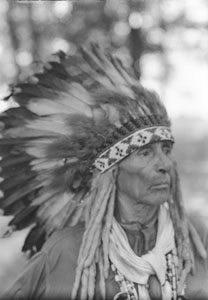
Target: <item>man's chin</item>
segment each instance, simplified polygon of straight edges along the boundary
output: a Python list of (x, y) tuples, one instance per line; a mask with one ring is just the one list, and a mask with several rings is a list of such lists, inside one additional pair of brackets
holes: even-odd
[(168, 195), (161, 195), (160, 197), (158, 196), (153, 198), (150, 202), (151, 202), (150, 205), (157, 205), (155, 206), (159, 205), (158, 206), (168, 201), (169, 197), (169, 193)]
[(167, 202), (167, 198), (165, 199), (161, 199), (157, 200), (155, 204), (158, 205), (165, 204), (163, 203)]

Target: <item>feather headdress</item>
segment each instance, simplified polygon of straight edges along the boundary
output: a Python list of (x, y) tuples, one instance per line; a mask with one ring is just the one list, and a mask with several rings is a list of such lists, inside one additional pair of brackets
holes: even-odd
[[(96, 262), (101, 275), (102, 298), (105, 298), (105, 281), (107, 277), (109, 266), (108, 248), (109, 244), (109, 235), (113, 219), (116, 190), (116, 175), (117, 169), (112, 167), (138, 148), (155, 141), (166, 140), (174, 141), (170, 131), (170, 122), (165, 108), (156, 94), (142, 87), (131, 70), (127, 70), (118, 59), (109, 54), (104, 54), (97, 45), (92, 44), (90, 49), (80, 48), (74, 56), (68, 56), (61, 52), (56, 55), (54, 60), (46, 64), (41, 72), (36, 74), (27, 82), (21, 83), (13, 87), (11, 96), (20, 106), (9, 110), (0, 116), (0, 123), (4, 126), (0, 141), (0, 175), (2, 179), (0, 183), (0, 188), (3, 192), (3, 196), (0, 200), (0, 207), (6, 215), (15, 215), (9, 224), (11, 231), (35, 223), (25, 241), (23, 250), (37, 251), (41, 248), (44, 241), (55, 230), (69, 224), (74, 225), (84, 214), (85, 222), (85, 230), (80, 249), (74, 285), (72, 292), (72, 299), (76, 298), (80, 285), (85, 296), (93, 300), (95, 279), (91, 282), (87, 292), (82, 282), (88, 278), (96, 278)], [(186, 218), (180, 192), (179, 178), (175, 167), (175, 173), (172, 179), (172, 197), (169, 201), (169, 209), (175, 232), (175, 237), (181, 269), (181, 281), (179, 286), (183, 287), (185, 279), (193, 265), (193, 259), (189, 239), (189, 232), (201, 257), (205, 258), (205, 250), (194, 228), (190, 227)]]
[[(98, 46), (93, 44), (89, 50), (82, 48), (73, 56), (68, 56), (61, 52), (56, 55), (55, 60), (46, 64), (41, 73), (35, 74), (31, 80), (25, 83), (20, 83), (13, 88), (11, 97), (19, 104), (19, 108), (14, 108), (1, 115), (1, 120), (4, 124), (4, 131), (3, 136), (0, 140), (0, 155), (2, 159), (0, 163), (2, 181), (0, 187), (5, 196), (0, 200), (0, 206), (6, 214), (16, 214), (10, 224), (12, 228), (24, 227), (35, 219), (36, 225), (30, 233), (30, 237), (26, 241), (25, 249), (32, 247), (31, 242), (39, 248), (39, 241), (43, 239), (58, 227), (62, 227), (70, 220), (77, 209), (77, 206), (90, 189), (93, 173), (98, 169), (103, 172), (140, 146), (157, 139), (173, 139), (168, 129), (170, 125), (165, 107), (160, 101), (155, 93), (143, 88), (132, 72), (126, 69), (118, 58), (103, 53)], [(114, 144), (114, 153), (108, 153), (112, 148)], [(160, 127), (160, 133), (156, 132)], [(125, 154), (121, 155), (124, 149)]]

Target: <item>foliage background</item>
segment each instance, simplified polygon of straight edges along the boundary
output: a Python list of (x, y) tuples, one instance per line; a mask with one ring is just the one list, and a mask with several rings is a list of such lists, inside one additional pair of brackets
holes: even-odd
[[(58, 1), (36, 0), (1, 0), (0, 21), (0, 96), (1, 100), (8, 91), (8, 85), (16, 82), (18, 77), (22, 80), (36, 70), (42, 61), (48, 61), (52, 54), (60, 50), (73, 54), (81, 44), (91, 41), (97, 41), (104, 47), (112, 47), (114, 53), (122, 59), (127, 66), (133, 66), (138, 77), (145, 86), (155, 89), (161, 96), (166, 105), (173, 123), (173, 131), (176, 138), (175, 153), (181, 174), (182, 186), (187, 208), (201, 209), (204, 214), (208, 215), (208, 99), (208, 2), (204, 0), (102, 0), (79, 0), (75, 1), (65, 0)], [(0, 101), (0, 112), (16, 104), (11, 101)]]

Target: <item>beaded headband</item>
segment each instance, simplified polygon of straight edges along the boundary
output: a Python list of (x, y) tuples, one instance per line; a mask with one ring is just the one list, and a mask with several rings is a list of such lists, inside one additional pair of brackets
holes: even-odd
[(110, 168), (136, 150), (141, 147), (147, 145), (147, 144), (164, 140), (169, 140), (173, 142), (175, 141), (172, 135), (169, 127), (161, 126), (152, 126), (144, 129), (140, 129), (124, 138), (100, 154), (98, 158), (95, 159), (94, 166), (102, 173)]

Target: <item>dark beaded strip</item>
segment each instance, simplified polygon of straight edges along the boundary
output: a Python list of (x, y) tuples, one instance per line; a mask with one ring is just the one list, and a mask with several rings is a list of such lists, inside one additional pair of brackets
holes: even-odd
[(157, 119), (158, 124), (162, 124), (166, 125), (167, 123), (166, 119), (165, 121), (163, 117), (159, 115), (155, 115), (156, 121)]
[(117, 139), (113, 138), (114, 137), (111, 137), (107, 138), (107, 139), (103, 145), (103, 147), (106, 147), (104, 148), (108, 147), (108, 146), (113, 144), (116, 143)]
[(156, 123), (160, 124), (161, 120), (161, 117), (158, 115), (154, 115), (154, 116)]
[(132, 117), (131, 116), (130, 120), (133, 126), (134, 126), (134, 130), (132, 131), (136, 131), (139, 127), (140, 128), (142, 124), (140, 120), (139, 122), (139, 120)]
[(118, 130), (117, 128), (113, 133), (113, 137), (118, 140), (122, 138), (123, 136)]
[(136, 119), (135, 122), (138, 129), (141, 128), (145, 127), (144, 126), (144, 123), (142, 117), (140, 119)]
[(118, 127), (118, 132), (119, 132), (124, 136), (128, 134), (129, 132), (129, 130), (123, 126), (119, 128)]
[(145, 125), (148, 126), (152, 126), (152, 124), (148, 116), (144, 116), (143, 119)]
[(132, 131), (136, 130), (136, 128), (130, 119), (128, 119), (130, 120), (123, 125), (131, 132), (134, 132)]
[(149, 118), (152, 124), (157, 124), (157, 120), (155, 115), (149, 115)]

